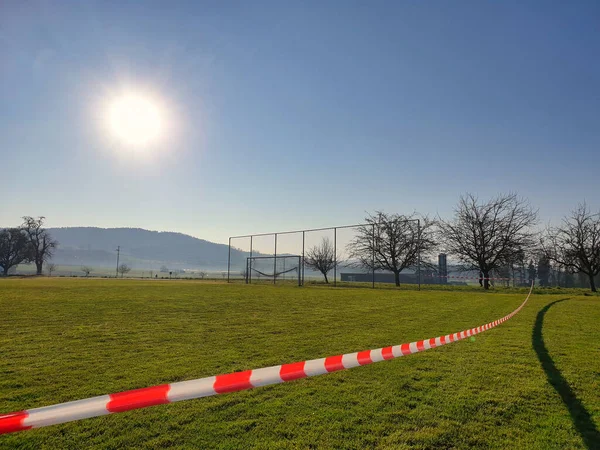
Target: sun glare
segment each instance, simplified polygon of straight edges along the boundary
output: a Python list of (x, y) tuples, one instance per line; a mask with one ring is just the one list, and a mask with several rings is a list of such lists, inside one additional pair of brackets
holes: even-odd
[(137, 148), (145, 147), (154, 143), (160, 138), (163, 131), (164, 123), (164, 118), (161, 110), (157, 104), (150, 97), (134, 94), (126, 94), (113, 100), (109, 106), (108, 117), (108, 122), (110, 131), (114, 138), (126, 145)]

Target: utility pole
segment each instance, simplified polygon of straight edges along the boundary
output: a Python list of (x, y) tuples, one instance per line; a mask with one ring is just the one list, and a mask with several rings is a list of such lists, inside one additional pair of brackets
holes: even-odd
[(117, 250), (117, 257), (116, 274), (116, 278), (118, 278), (119, 259), (120, 253), (120, 246), (118, 246), (116, 250)]

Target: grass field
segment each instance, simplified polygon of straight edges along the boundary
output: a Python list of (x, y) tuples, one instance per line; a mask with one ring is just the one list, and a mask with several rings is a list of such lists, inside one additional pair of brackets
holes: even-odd
[[(552, 295), (534, 295), (523, 311), (505, 324), (469, 340), (391, 361), (279, 385), (173, 404), (0, 436), (0, 448), (265, 448), (600, 448), (600, 297), (572, 290)], [(0, 414), (141, 387), (391, 345), (445, 334), (484, 324), (513, 310), (524, 298), (524, 292), (482, 292), (470, 290), (380, 290), (315, 287), (229, 285), (210, 282), (59, 279), (0, 279)]]

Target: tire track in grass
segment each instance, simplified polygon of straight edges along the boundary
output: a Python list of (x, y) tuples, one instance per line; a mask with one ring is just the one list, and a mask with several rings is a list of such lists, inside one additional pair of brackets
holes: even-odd
[(560, 396), (567, 408), (577, 431), (588, 449), (600, 449), (600, 434), (590, 414), (582, 403), (577, 397), (569, 384), (555, 364), (548, 350), (545, 345), (542, 332), (545, 315), (551, 307), (559, 303), (570, 300), (570, 298), (564, 298), (550, 303), (544, 307), (538, 312), (532, 334), (532, 345), (536, 353), (542, 367), (550, 384)]

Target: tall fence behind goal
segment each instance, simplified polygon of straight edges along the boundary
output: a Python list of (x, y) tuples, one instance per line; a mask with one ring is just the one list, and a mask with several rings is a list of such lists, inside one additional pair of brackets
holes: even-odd
[[(391, 273), (378, 265), (375, 250), (377, 245), (376, 224), (366, 223), (344, 226), (248, 235), (229, 237), (227, 281), (242, 281), (246, 283), (269, 282), (274, 283), (295, 281), (301, 286), (307, 283), (328, 283), (334, 286), (369, 285), (374, 288), (377, 283), (389, 283)], [(402, 275), (402, 283), (418, 284), (420, 290), (422, 281), (421, 258), (420, 253), (417, 262)], [(324, 268), (314, 264), (316, 255), (328, 254)], [(411, 219), (404, 222), (411, 222), (417, 231), (416, 236), (420, 236), (420, 219)], [(368, 245), (357, 246), (356, 242), (360, 241)]]

